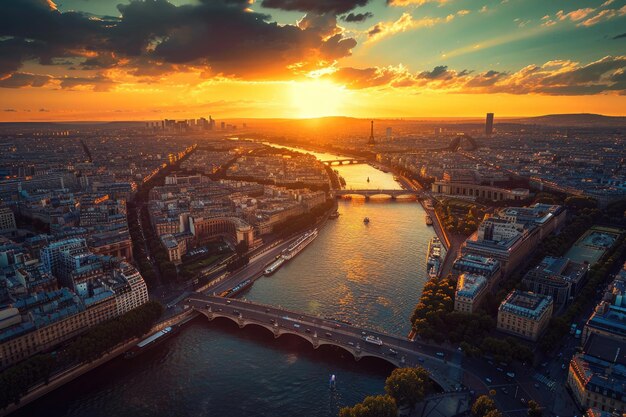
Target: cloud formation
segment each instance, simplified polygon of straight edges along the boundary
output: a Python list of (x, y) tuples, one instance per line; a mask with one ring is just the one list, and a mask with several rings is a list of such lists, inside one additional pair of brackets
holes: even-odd
[(366, 13), (349, 13), (348, 15), (344, 15), (341, 19), (346, 22), (362, 22), (372, 17), (373, 17), (373, 13), (369, 12), (364, 12)]
[(403, 7), (408, 6), (419, 6), (423, 5), (427, 3), (434, 3), (443, 4), (448, 2), (448, 0), (387, 0), (387, 4), (391, 6)]
[(402, 66), (392, 67), (358, 69), (354, 68), (341, 68), (334, 73), (327, 76), (351, 89), (402, 87), (412, 87), (418, 89), (427, 89), (458, 93), (479, 94), (497, 93), (559, 95), (584, 95), (615, 92), (619, 94), (626, 94), (626, 56), (608, 56), (599, 60), (583, 65), (570, 61), (549, 61), (540, 66), (530, 65), (515, 72), (504, 72), (492, 70), (477, 73), (467, 70), (452, 70), (445, 66), (438, 66), (429, 71), (412, 73)]
[(398, 20), (389, 22), (380, 22), (371, 27), (367, 30), (368, 40), (365, 42), (375, 42), (393, 35), (399, 33), (420, 28), (431, 27), (441, 23), (447, 23), (453, 20), (457, 16), (462, 16), (471, 13), (467, 10), (460, 10), (453, 14), (450, 14), (444, 17), (423, 17), (415, 20), (410, 13), (406, 12), (402, 14)]
[(41, 87), (47, 84), (52, 78), (51, 76), (19, 72), (15, 72), (5, 78), (0, 79), (0, 87), (5, 88), (11, 88), (34, 87)]
[[(196, 69), (215, 75), (253, 79), (265, 79), (297, 74), (331, 65), (338, 59), (349, 55), (357, 42), (351, 38), (344, 38), (336, 24), (336, 13), (343, 13), (368, 2), (363, 0), (337, 2), (327, 1), (266, 0), (270, 7), (279, 7), (288, 10), (310, 9), (310, 13), (297, 25), (281, 25), (270, 21), (270, 16), (248, 10), (248, 0), (199, 0), (197, 4), (176, 6), (165, 0), (141, 0), (119, 5), (120, 17), (97, 17), (77, 12), (59, 12), (50, 0), (2, 0), (0, 4), (0, 79), (7, 80), (28, 60), (35, 60), (44, 65), (53, 65), (59, 60), (76, 60), (82, 69), (121, 68), (134, 75), (144, 75)], [(64, 85), (77, 84), (66, 79)]]
[(570, 21), (575, 23), (579, 26), (588, 27), (617, 17), (626, 15), (626, 6), (616, 9), (617, 8), (604, 9), (612, 4), (614, 0), (607, 0), (597, 8), (589, 8), (591, 7), (577, 9), (566, 13), (562, 10), (558, 11), (553, 18), (549, 15), (544, 16), (542, 26), (548, 27), (554, 25), (559, 21)]
[(342, 14), (350, 11), (357, 7), (366, 5), (369, 0), (262, 0), (261, 4), (263, 7), (279, 9), (290, 11), (313, 12), (322, 14), (327, 13)]

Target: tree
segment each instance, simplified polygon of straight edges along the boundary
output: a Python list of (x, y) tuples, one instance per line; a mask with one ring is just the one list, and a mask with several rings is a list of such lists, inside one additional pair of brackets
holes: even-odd
[(417, 368), (396, 368), (386, 380), (385, 385), (385, 390), (388, 395), (395, 399), (397, 404), (408, 405), (412, 411), (415, 405), (423, 400), (429, 388), (429, 373), (424, 369), (419, 367)]
[(397, 417), (398, 410), (394, 399), (387, 395), (380, 395), (376, 396), (367, 396), (362, 403), (359, 403), (352, 407), (345, 407), (340, 410), (339, 417)]
[(485, 417), (502, 417), (502, 413), (499, 410), (495, 409), (490, 411), (486, 414), (485, 413)]
[(528, 404), (528, 409), (527, 411), (528, 417), (540, 417), (542, 416), (543, 412), (541, 408), (537, 402), (533, 400), (529, 400), (527, 406)]
[[(483, 396), (478, 397), (472, 406), (472, 415), (476, 417), (486, 417), (489, 412), (496, 409), (494, 401), (489, 397), (485, 395), (481, 395)], [(493, 415), (488, 417), (494, 417)]]

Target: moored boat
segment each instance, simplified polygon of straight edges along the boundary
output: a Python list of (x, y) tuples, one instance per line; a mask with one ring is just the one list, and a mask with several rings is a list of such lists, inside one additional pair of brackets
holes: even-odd
[(133, 358), (138, 355), (162, 343), (166, 340), (170, 338), (178, 332), (178, 326), (169, 326), (151, 335), (139, 342), (124, 354), (124, 358), (128, 359)]
[(271, 275), (279, 269), (285, 261), (285, 260), (281, 255), (279, 258), (275, 260), (264, 270), (264, 274), (265, 276), (269, 276)]
[(306, 233), (291, 244), (288, 248), (283, 251), (282, 256), (285, 260), (289, 260), (296, 256), (299, 253), (314, 240), (318, 237), (318, 229), (315, 229)]
[(427, 261), (426, 270), (430, 278), (436, 277), (439, 275), (441, 264), (442, 247), (441, 242), (438, 237), (433, 237), (429, 243), (427, 254)]

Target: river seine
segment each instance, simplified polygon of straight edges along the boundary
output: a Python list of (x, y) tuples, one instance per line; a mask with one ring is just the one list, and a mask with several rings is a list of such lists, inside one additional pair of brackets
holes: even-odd
[[(392, 368), (383, 361), (366, 358), (357, 363), (346, 351), (326, 346), (314, 351), (310, 345), (294, 336), (286, 335), (276, 339), (266, 330), (249, 326), (243, 330), (225, 319), (210, 322), (198, 318), (183, 329), (178, 336), (133, 360), (117, 359), (93, 371), (19, 411), (18, 416), (132, 417), (147, 416), (204, 416), (227, 417), (280, 416), (325, 417), (336, 416), (339, 408), (362, 400), (365, 396), (382, 392), (385, 379)], [(243, 297), (251, 300), (333, 317), (386, 332), (406, 335), (410, 328), (409, 317), (418, 299), (426, 279), (425, 260), (428, 242), (435, 232), (424, 224), (424, 212), (417, 202), (367, 202), (339, 201), (340, 217), (327, 223), (316, 240), (294, 259), (270, 277), (261, 278)], [(400, 188), (391, 175), (364, 164), (337, 168), (347, 183), (347, 188), (391, 189)], [(330, 390), (328, 382), (331, 373), (337, 376), (336, 390)], [(369, 217), (370, 223), (364, 224), (363, 217)], [(316, 154), (322, 160), (328, 155)]]

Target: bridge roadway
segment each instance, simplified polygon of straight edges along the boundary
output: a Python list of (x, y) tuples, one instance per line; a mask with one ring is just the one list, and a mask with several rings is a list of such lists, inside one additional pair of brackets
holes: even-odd
[(342, 165), (347, 164), (345, 165), (356, 164), (364, 164), (369, 162), (365, 159), (351, 158), (342, 158), (344, 159), (326, 160), (322, 160), (321, 162), (329, 166), (338, 165)]
[(400, 196), (418, 196), (422, 193), (414, 191), (403, 189), (345, 189), (343, 190), (336, 190), (332, 191), (336, 197), (354, 195), (360, 195), (368, 198), (375, 195), (387, 195), (393, 198)]
[[(186, 308), (191, 308), (204, 315), (210, 320), (220, 317), (225, 317), (235, 322), (241, 328), (251, 324), (263, 327), (273, 333), (276, 339), (284, 334), (292, 334), (310, 342), (314, 349), (324, 345), (338, 346), (351, 353), (357, 361), (364, 357), (374, 357), (382, 359), (397, 367), (412, 366), (422, 366), (430, 372), (431, 378), (445, 390), (449, 391), (457, 389), (462, 383), (463, 373), (459, 365), (454, 360), (455, 353), (448, 351), (443, 358), (420, 351), (420, 345), (405, 338), (366, 329), (339, 321), (308, 314), (291, 311), (278, 307), (260, 304), (238, 299), (232, 299), (215, 296), (198, 294), (189, 297), (185, 302)], [(381, 346), (364, 340), (369, 335), (379, 338), (382, 342)]]

